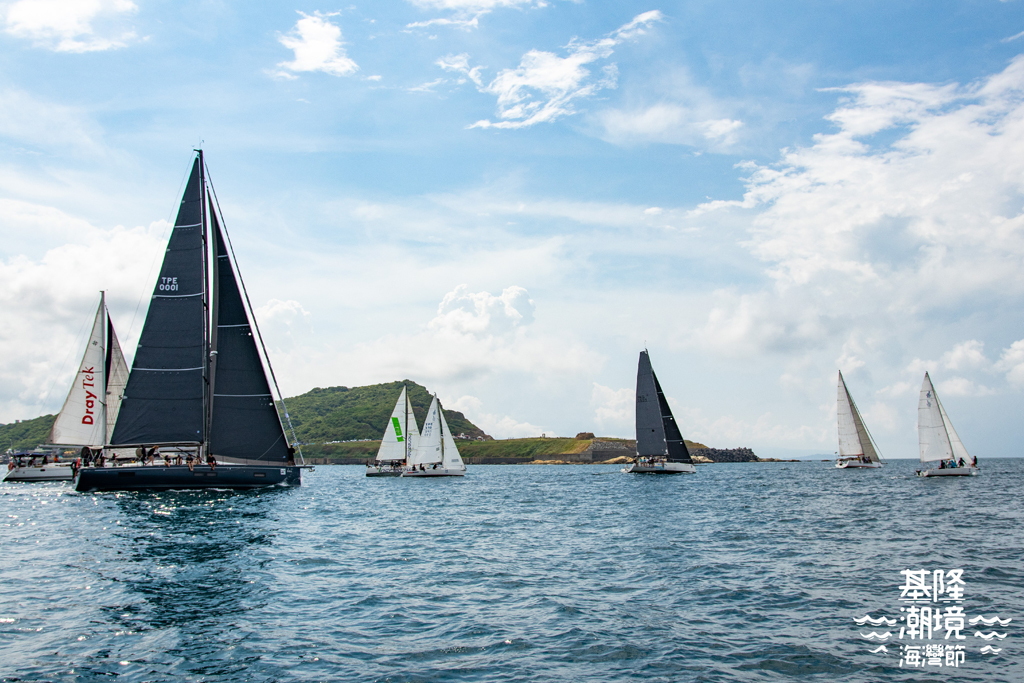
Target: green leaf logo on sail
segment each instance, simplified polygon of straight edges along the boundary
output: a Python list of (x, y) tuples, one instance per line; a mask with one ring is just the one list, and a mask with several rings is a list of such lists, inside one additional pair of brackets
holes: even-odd
[(403, 442), (403, 438), (400, 423), (398, 417), (392, 417), (392, 423), (394, 427), (396, 438), (398, 442)]

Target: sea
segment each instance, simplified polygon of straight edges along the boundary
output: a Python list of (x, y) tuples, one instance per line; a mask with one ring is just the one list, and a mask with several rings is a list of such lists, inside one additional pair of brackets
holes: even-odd
[[(322, 466), (304, 473), (302, 488), (246, 492), (216, 491), (78, 494), (65, 484), (0, 484), (0, 681), (518, 681), (830, 681), (1023, 681), (1024, 609), (1024, 459), (983, 459), (978, 477), (931, 479), (915, 477), (916, 462), (893, 460), (880, 470), (840, 471), (827, 462), (712, 464), (679, 476), (630, 475), (611, 465), (471, 466), (463, 479), (366, 479), (360, 466)], [(910, 634), (916, 615), (947, 615), (960, 606), (966, 619), (1003, 620), (955, 630)]]

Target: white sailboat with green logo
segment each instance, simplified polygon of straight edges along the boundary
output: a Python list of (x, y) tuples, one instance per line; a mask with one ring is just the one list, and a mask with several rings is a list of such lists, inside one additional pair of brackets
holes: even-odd
[(403, 468), (410, 461), (418, 446), (419, 431), (411, 403), (408, 397), (408, 389), (404, 386), (387, 423), (375, 461), (367, 464), (366, 476), (401, 476)]
[(928, 373), (926, 371), (919, 398), (919, 414), (918, 418), (920, 461), (926, 465), (916, 473), (924, 477), (947, 476), (974, 476), (978, 474), (977, 459), (969, 454), (953, 426), (936, 392)]

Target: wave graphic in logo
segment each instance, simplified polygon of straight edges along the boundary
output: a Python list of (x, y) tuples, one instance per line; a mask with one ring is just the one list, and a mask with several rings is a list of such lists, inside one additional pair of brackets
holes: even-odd
[(863, 638), (868, 639), (872, 639), (885, 640), (892, 636), (892, 633), (887, 631), (883, 635), (873, 631), (867, 634), (860, 634)]
[(876, 626), (884, 624), (891, 626), (897, 623), (896, 619), (887, 619), (885, 616), (875, 619), (868, 615), (863, 616), (865, 617), (853, 619), (857, 625), (862, 625), (866, 623)]
[(969, 624), (974, 627), (979, 622), (987, 626), (991, 626), (997, 623), (1001, 626), (1006, 626), (1013, 620), (1009, 618), (1004, 620), (997, 617), (987, 618), (981, 615), (970, 619)]
[(884, 653), (888, 653), (888, 651), (885, 645), (880, 645), (879, 647), (874, 650), (868, 651), (873, 654), (881, 652)]
[(1001, 640), (1006, 637), (1007, 633), (1000, 634), (993, 630), (989, 634), (984, 634), (979, 631), (974, 632), (975, 637), (980, 637), (986, 640), (991, 640), (993, 637), (998, 638)]
[(987, 645), (980, 648), (980, 652), (984, 654), (995, 654), (1001, 651), (1001, 648), (997, 648), (990, 645)]

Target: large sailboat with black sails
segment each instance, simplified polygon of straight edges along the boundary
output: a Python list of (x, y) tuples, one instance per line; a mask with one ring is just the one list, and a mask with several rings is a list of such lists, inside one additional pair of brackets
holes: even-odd
[(220, 488), (244, 489), (271, 486), (296, 486), (301, 484), (301, 469), (288, 442), (270, 387), (273, 375), (259, 331), (217, 210), (215, 194), (209, 184), (202, 151), (197, 151), (154, 290), (112, 435), (106, 449), (135, 449), (139, 456), (127, 465), (116, 466), (119, 459), (103, 457), (78, 471), (77, 491)]
[(407, 387), (403, 386), (402, 391), (387, 423), (375, 461), (367, 464), (366, 477), (399, 477), (417, 447), (419, 434), (416, 419), (408, 394)]
[(842, 469), (865, 468), (880, 468), (882, 464), (879, 453), (854, 401), (847, 388), (840, 370), (838, 381), (837, 416), (839, 444), (839, 451), (835, 467)]
[(82, 447), (82, 453), (88, 458), (92, 449), (101, 450), (111, 433), (120, 407), (121, 395), (129, 373), (105, 303), (105, 293), (101, 292), (100, 301), (80, 365), (61, 410), (56, 417), (48, 436), (48, 444), (59, 446), (46, 455), (31, 453), (15, 456), (3, 481), (65, 481), (73, 479), (72, 461), (56, 462), (50, 460), (66, 446)]
[(438, 477), (465, 476), (466, 468), (445, 419), (440, 401), (435, 394), (426, 416), (417, 446), (402, 473), (402, 477)]
[(624, 471), (630, 473), (670, 474), (695, 473), (696, 469), (687, 449), (683, 438), (652, 367), (648, 353), (645, 349), (639, 356), (636, 392), (636, 459)]
[(918, 475), (924, 477), (947, 476), (973, 476), (978, 474), (977, 459), (969, 454), (955, 430), (944, 409), (927, 372), (926, 371), (919, 398), (919, 415), (918, 419), (920, 458), (920, 462), (931, 464), (917, 471)]

